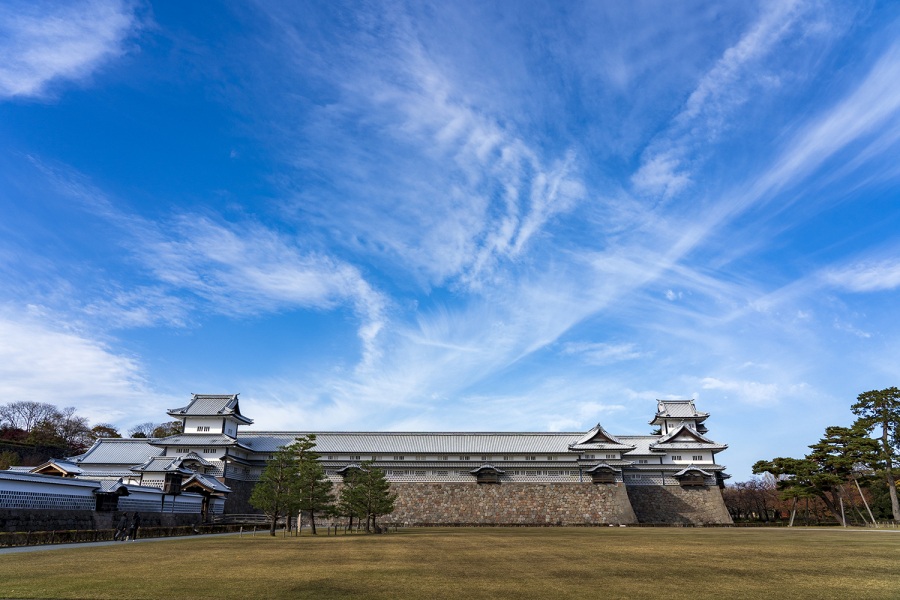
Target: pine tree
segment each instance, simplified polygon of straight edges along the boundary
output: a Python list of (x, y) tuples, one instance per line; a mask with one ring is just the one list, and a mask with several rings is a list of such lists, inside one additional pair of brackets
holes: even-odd
[(299, 510), (301, 492), (298, 461), (295, 453), (289, 446), (276, 451), (264, 470), (258, 482), (251, 493), (250, 502), (253, 506), (263, 511), (270, 520), (270, 534), (274, 537), (277, 521), (280, 517), (292, 515)]
[(357, 475), (356, 484), (357, 488), (355, 492), (356, 501), (361, 513), (366, 516), (366, 531), (370, 531), (370, 526), (377, 531), (376, 517), (393, 513), (396, 494), (390, 493), (390, 485), (386, 478), (384, 471), (376, 467), (371, 461), (362, 464), (361, 469)]
[(880, 427), (880, 455), (884, 478), (887, 484), (890, 496), (892, 516), (895, 521), (900, 521), (900, 502), (898, 498), (896, 483), (893, 473), (893, 462), (897, 452), (900, 448), (900, 389), (895, 387), (885, 389), (869, 391), (858, 395), (857, 402), (850, 408), (858, 418), (857, 424), (867, 431), (875, 429)]
[(310, 520), (312, 533), (316, 535), (315, 513), (331, 511), (334, 500), (332, 494), (333, 483), (327, 478), (324, 470), (319, 461), (319, 454), (313, 451), (316, 439), (314, 434), (309, 434), (298, 438), (289, 448), (294, 452), (298, 466), (299, 485), (301, 490), (300, 494), (299, 509), (308, 512)]

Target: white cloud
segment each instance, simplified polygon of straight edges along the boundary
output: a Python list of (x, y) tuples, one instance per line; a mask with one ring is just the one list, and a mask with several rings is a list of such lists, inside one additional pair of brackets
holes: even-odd
[(725, 380), (712, 377), (704, 377), (700, 382), (703, 389), (724, 392), (727, 399), (729, 393), (737, 400), (744, 403), (760, 406), (768, 406), (777, 404), (782, 400), (785, 393), (778, 384), (744, 380)]
[(699, 148), (708, 148), (721, 137), (724, 130), (729, 128), (729, 118), (761, 88), (778, 87), (779, 81), (773, 71), (777, 67), (764, 63), (784, 41), (814, 33), (825, 36), (830, 30), (821, 26), (822, 12), (803, 0), (786, 0), (762, 4), (760, 16), (735, 44), (725, 50), (719, 59), (701, 78), (680, 112), (672, 121), (669, 127), (648, 146), (642, 157), (641, 165), (631, 178), (637, 192), (667, 199), (686, 189), (691, 182), (704, 154)]
[(20, 315), (4, 310), (0, 315), (0, 397), (5, 401), (30, 401), (49, 402), (61, 407), (70, 405), (78, 408), (78, 412), (93, 422), (133, 423), (143, 420), (160, 420), (159, 408), (175, 399), (155, 394), (145, 380), (140, 363), (133, 358), (115, 353), (105, 344), (78, 332), (62, 330), (47, 323), (47, 319)]
[(0, 97), (18, 97), (43, 96), (52, 82), (61, 79), (83, 79), (95, 71), (101, 64), (123, 52), (122, 43), (135, 30), (135, 18), (132, 7), (128, 3), (115, 0), (96, 0), (76, 3), (40, 2), (6, 2), (0, 5), (0, 70)]
[(642, 357), (645, 354), (637, 350), (637, 346), (633, 343), (617, 344), (595, 343), (578, 343), (573, 342), (564, 344), (562, 350), (564, 354), (573, 355), (577, 355), (589, 364), (600, 365), (604, 365), (626, 360), (630, 360)]
[(894, 259), (877, 260), (857, 262), (849, 265), (827, 269), (821, 275), (822, 280), (830, 286), (844, 289), (853, 292), (869, 292), (891, 290), (900, 287), (900, 260)]

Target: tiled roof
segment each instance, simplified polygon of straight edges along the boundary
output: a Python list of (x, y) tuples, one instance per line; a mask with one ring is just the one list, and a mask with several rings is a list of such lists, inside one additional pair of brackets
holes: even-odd
[(125, 464), (134, 465), (146, 461), (148, 457), (161, 455), (164, 450), (150, 444), (155, 440), (140, 438), (105, 438), (96, 441), (88, 451), (81, 455), (67, 459), (83, 469), (95, 464)]
[(621, 469), (616, 468), (605, 463), (600, 463), (589, 469), (585, 469), (584, 473), (592, 473), (596, 471), (603, 470), (609, 470), (613, 472), (620, 473)]
[(61, 485), (68, 485), (85, 487), (100, 488), (99, 482), (74, 478), (65, 477), (61, 477), (57, 475), (47, 475), (17, 471), (4, 470), (0, 470), (0, 480), (24, 481), (31, 482), (53, 483)]
[(504, 471), (490, 464), (486, 464), (478, 467), (469, 471), (471, 473), (476, 474), (484, 470), (493, 471), (499, 474), (504, 474)]
[(689, 466), (673, 474), (673, 477), (680, 477), (685, 475), (690, 472), (698, 472), (707, 477), (712, 476), (712, 473), (708, 472), (693, 465), (689, 465)]
[(719, 444), (711, 440), (685, 424), (681, 424), (678, 428), (659, 438), (657, 442), (651, 444), (651, 449), (664, 449), (669, 450), (686, 449), (699, 449), (703, 448), (724, 450), (728, 445)]
[[(315, 451), (321, 454), (347, 453), (351, 454), (396, 453), (414, 454), (419, 453), (466, 454), (546, 454), (569, 453), (569, 447), (583, 437), (584, 433), (524, 433), (494, 432), (439, 433), (379, 432), (314, 432), (316, 439)], [(257, 452), (273, 452), (281, 446), (291, 443), (305, 432), (242, 432), (238, 438), (243, 444)]]
[(163, 456), (150, 458), (140, 465), (134, 466), (131, 470), (135, 472), (183, 472), (188, 473), (189, 471), (181, 468), (181, 457)]
[(199, 473), (194, 473), (192, 476), (183, 481), (182, 488), (187, 487), (191, 482), (195, 481), (204, 487), (215, 492), (226, 493), (226, 494), (231, 492), (231, 488), (230, 488), (213, 477)]
[(154, 446), (233, 446), (239, 443), (236, 439), (224, 434), (204, 434), (185, 433), (173, 435), (165, 438), (154, 439), (150, 443)]
[(627, 451), (634, 447), (624, 443), (618, 438), (610, 434), (598, 423), (598, 424), (576, 442), (569, 447), (573, 450), (612, 450)]
[(186, 407), (171, 409), (167, 412), (172, 417), (199, 416), (231, 416), (247, 424), (254, 422), (240, 414), (238, 394), (224, 395), (213, 395), (193, 394), (191, 401)]
[(657, 414), (651, 422), (651, 424), (658, 424), (662, 418), (682, 418), (697, 419), (698, 422), (706, 419), (710, 414), (697, 411), (693, 400), (658, 400), (658, 410)]
[(76, 475), (80, 475), (83, 470), (74, 463), (60, 459), (51, 458), (47, 461), (35, 467), (31, 468), (31, 472), (38, 472), (50, 466), (54, 466), (59, 470), (67, 474)]

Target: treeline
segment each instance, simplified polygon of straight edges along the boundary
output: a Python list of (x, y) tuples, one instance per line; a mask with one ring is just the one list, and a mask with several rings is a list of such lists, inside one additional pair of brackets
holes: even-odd
[[(86, 418), (78, 414), (75, 407), (60, 408), (52, 404), (32, 401), (17, 401), (0, 405), (0, 470), (17, 465), (34, 466), (49, 459), (76, 455), (84, 452), (99, 438), (121, 438), (122, 434), (111, 423), (98, 423), (92, 426)], [(181, 421), (157, 424), (143, 423), (131, 428), (128, 432), (131, 437), (164, 437), (181, 432)]]
[(754, 474), (767, 475), (763, 479), (734, 485), (725, 490), (726, 502), (734, 517), (767, 520), (770, 513), (774, 516), (787, 514), (792, 524), (799, 510), (809, 520), (812, 513), (817, 520), (826, 514), (841, 524), (856, 522), (866, 523), (880, 519), (900, 520), (900, 510), (895, 481), (894, 464), (900, 451), (900, 389), (893, 387), (861, 393), (851, 408), (857, 419), (850, 427), (832, 426), (826, 428), (824, 436), (816, 443), (809, 446), (812, 451), (802, 458), (782, 457), (759, 461), (752, 466)]
[(370, 462), (365, 462), (347, 473), (339, 493), (335, 496), (332, 482), (328, 479), (315, 451), (315, 434), (311, 434), (296, 438), (295, 442), (276, 451), (268, 463), (250, 497), (250, 503), (265, 513), (270, 521), (270, 534), (274, 536), (277, 520), (282, 517), (287, 517), (289, 526), (292, 516), (304, 511), (309, 517), (312, 534), (316, 533), (316, 515), (348, 518), (351, 529), (355, 518), (364, 523), (366, 531), (377, 530), (376, 517), (393, 512), (396, 496), (392, 493), (383, 471), (377, 468)]

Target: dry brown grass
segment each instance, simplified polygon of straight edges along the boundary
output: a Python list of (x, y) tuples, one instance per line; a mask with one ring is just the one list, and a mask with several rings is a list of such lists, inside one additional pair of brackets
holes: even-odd
[(479, 529), (413, 529), (387, 535), (307, 536), (298, 538), (220, 537), (7, 555), (0, 557), (0, 596), (20, 598), (316, 598), (728, 598), (900, 598), (900, 532), (848, 530), (583, 528), (487, 528)]

